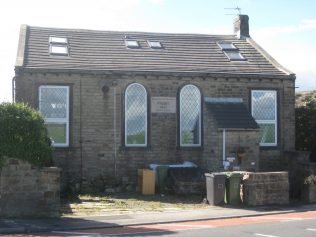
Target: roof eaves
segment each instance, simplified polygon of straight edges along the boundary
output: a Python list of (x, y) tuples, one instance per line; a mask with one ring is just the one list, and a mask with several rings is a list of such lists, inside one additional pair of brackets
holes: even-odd
[(85, 69), (71, 68), (65, 69), (53, 68), (55, 69), (42, 67), (41, 68), (25, 67), (19, 67), (19, 70), (27, 72), (51, 73), (67, 73), (100, 74), (122, 74), (141, 75), (145, 75), (180, 76), (208, 77), (222, 77), (227, 78), (234, 77), (243, 78), (247, 78), (251, 79), (252, 78), (277, 79), (288, 79), (288, 75), (278, 75), (266, 73), (249, 73), (215, 72), (206, 72), (184, 71), (174, 71), (152, 70), (135, 70), (113, 69)]
[(18, 46), (16, 62), (15, 63), (15, 67), (23, 67), (24, 65), (25, 52), (26, 46), (26, 42), (27, 32), (28, 26), (24, 24), (22, 26), (21, 24), (20, 30)]
[(295, 75), (294, 73), (283, 66), (278, 62), (266, 51), (256, 42), (250, 37), (246, 37), (247, 42), (248, 42), (257, 50), (275, 67), (279, 70), (290, 76), (294, 79), (295, 79)]

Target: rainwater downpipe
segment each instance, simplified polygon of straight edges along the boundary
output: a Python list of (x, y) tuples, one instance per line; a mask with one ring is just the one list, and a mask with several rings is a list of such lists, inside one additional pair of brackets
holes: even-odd
[(223, 164), (224, 170), (228, 169), (226, 167), (226, 129), (223, 129), (223, 136), (222, 134), (223, 138), (223, 143), (222, 141), (223, 145), (223, 154), (222, 152), (223, 156), (222, 158), (223, 160)]
[(79, 97), (80, 102), (79, 111), (80, 115), (79, 128), (79, 137), (80, 155), (80, 186), (80, 190), (82, 189), (83, 181), (83, 144), (82, 127), (82, 77), (80, 77), (79, 86)]
[(117, 175), (117, 150), (116, 135), (117, 131), (116, 133), (116, 88), (117, 82), (115, 81), (113, 81), (112, 84), (114, 86), (113, 91), (113, 126), (114, 148), (114, 176), (116, 179)]
[(12, 79), (12, 100), (13, 104), (15, 101), (16, 89), (16, 84), (15, 86), (16, 82), (15, 84), (16, 80), (16, 76), (15, 75)]

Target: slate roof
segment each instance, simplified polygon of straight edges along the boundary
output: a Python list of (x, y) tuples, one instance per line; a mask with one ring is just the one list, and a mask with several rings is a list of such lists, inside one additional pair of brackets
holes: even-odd
[[(246, 39), (237, 39), (235, 35), (214, 35), (192, 34), (155, 33), (141, 32), (123, 32), (69, 29), (47, 28), (29, 26), (25, 26), (25, 41), (21, 40), (21, 33), (19, 38), (23, 45), (19, 46), (23, 60), (21, 64), (16, 64), (16, 68), (20, 68), (36, 70), (53, 70), (110, 71), (153, 72), (173, 72), (206, 73), (249, 74), (276, 75), (291, 75), (273, 63), (253, 42)], [(67, 37), (69, 44), (69, 56), (54, 56), (49, 54), (49, 36)], [(232, 42), (247, 60), (245, 61), (230, 61), (224, 54), (217, 43), (221, 41), (225, 41)], [(124, 38), (139, 40), (141, 47), (130, 49), (125, 46)], [(147, 40), (161, 41), (164, 49), (153, 49), (148, 47)]]
[(230, 129), (256, 129), (260, 128), (248, 110), (244, 103), (232, 100), (225, 100), (225, 98), (221, 98), (218, 100), (205, 100), (207, 108), (209, 108), (215, 119), (217, 123), (217, 128)]

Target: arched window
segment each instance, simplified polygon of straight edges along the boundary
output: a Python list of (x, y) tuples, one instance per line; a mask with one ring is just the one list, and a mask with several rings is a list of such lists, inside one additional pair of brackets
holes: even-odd
[(147, 92), (144, 86), (138, 83), (134, 83), (129, 85), (126, 89), (125, 94), (125, 146), (147, 146)]
[(201, 146), (201, 95), (200, 91), (196, 86), (192, 85), (186, 85), (181, 89), (180, 94), (179, 103), (180, 101), (180, 129), (179, 134), (180, 142), (180, 146)]

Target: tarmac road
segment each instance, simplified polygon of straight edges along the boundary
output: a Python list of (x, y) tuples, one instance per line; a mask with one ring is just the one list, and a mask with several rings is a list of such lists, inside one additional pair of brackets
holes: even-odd
[(207, 237), (211, 236), (220, 237), (251, 237), (291, 237), (302, 236), (306, 237), (311, 236), (316, 237), (316, 211), (308, 211), (306, 212), (300, 212), (279, 214), (259, 216), (250, 217), (234, 218), (211, 220), (193, 221), (159, 224), (138, 225), (96, 229), (91, 229), (76, 231), (56, 231), (48, 233), (38, 234), (18, 235), (21, 236), (90, 236), (98, 237), (101, 236), (182, 236)]

